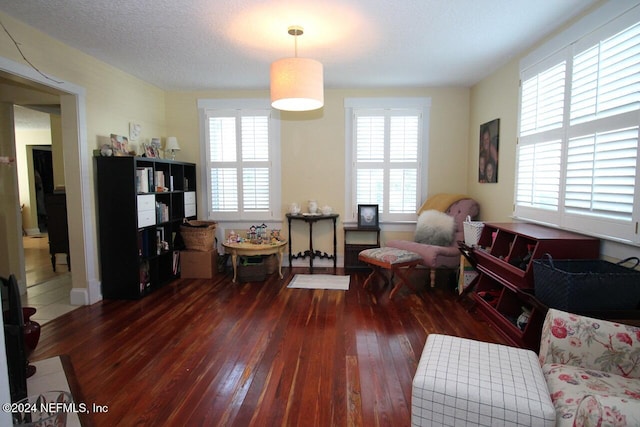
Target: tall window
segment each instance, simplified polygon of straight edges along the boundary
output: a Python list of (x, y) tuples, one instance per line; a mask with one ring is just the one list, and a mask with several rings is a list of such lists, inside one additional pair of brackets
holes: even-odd
[(429, 100), (421, 98), (400, 99), (349, 99), (345, 101), (347, 120), (347, 157), (350, 162), (350, 171), (351, 179), (347, 179), (348, 206), (352, 209), (351, 218), (355, 219), (357, 204), (378, 204), (380, 219), (385, 222), (414, 220), (418, 206), (423, 197), (421, 179), (427, 175), (423, 168), (426, 163), (423, 158), (427, 151), (426, 142), (423, 137), (428, 120)]
[[(279, 124), (272, 117), (272, 112), (267, 102), (265, 108), (224, 108), (224, 101), (200, 101), (201, 113), (206, 150), (206, 161), (209, 217), (224, 220), (267, 220), (275, 218), (277, 209), (280, 204), (279, 137)], [(261, 102), (249, 100), (239, 102), (253, 107)]]
[(536, 220), (569, 229), (624, 241), (639, 243), (637, 224), (640, 219), (640, 189), (638, 185), (640, 108), (640, 12), (632, 11), (577, 40), (555, 54), (521, 71), (520, 135), (517, 151), (516, 196), (515, 215), (520, 218)]

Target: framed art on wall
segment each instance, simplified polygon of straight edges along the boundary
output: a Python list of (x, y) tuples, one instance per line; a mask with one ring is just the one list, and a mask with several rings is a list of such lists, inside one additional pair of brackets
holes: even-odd
[(479, 148), (478, 182), (483, 183), (498, 183), (498, 158), (499, 136), (499, 129), (500, 119), (496, 119), (480, 125)]
[(358, 228), (376, 228), (379, 226), (378, 209), (378, 205), (358, 204)]

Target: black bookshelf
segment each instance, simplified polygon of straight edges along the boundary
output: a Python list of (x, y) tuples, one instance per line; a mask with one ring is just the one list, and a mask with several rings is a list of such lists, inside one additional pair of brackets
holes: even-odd
[(184, 218), (196, 219), (196, 164), (153, 158), (123, 156), (119, 157), (96, 157), (97, 195), (97, 207), (102, 293), (105, 299), (138, 299), (179, 276), (179, 263), (175, 237)]

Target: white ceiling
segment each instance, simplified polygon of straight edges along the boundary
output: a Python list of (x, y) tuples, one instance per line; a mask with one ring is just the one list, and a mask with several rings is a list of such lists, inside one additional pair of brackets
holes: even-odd
[[(269, 89), (269, 64), (277, 59), (294, 55), (294, 38), (286, 33), (289, 25), (302, 25), (306, 33), (298, 39), (298, 56), (314, 58), (324, 63), (325, 88), (372, 88), (436, 86), (472, 86), (597, 1), (590, 0), (274, 0), (0, 0), (0, 10), (73, 47), (166, 90), (247, 89)], [(0, 35), (1, 43), (13, 43), (4, 31)], [(29, 45), (21, 45), (28, 59)]]
[(14, 108), (14, 128), (19, 129), (46, 130), (50, 129), (50, 118), (49, 114), (39, 111), (15, 105)]

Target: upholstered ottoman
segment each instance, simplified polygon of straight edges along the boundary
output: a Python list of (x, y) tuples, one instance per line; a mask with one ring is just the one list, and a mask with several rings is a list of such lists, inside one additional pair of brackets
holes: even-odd
[(430, 334), (428, 338), (417, 368), (412, 387), (412, 413), (411, 418), (413, 426), (547, 426), (554, 427), (556, 415), (537, 356), (533, 351), (444, 335)]
[(375, 276), (380, 276), (384, 281), (388, 285), (388, 280), (381, 270), (390, 270), (393, 274), (398, 276), (399, 280), (389, 294), (391, 299), (403, 284), (414, 290), (407, 277), (407, 273), (421, 263), (422, 259), (420, 255), (410, 251), (388, 247), (374, 248), (364, 250), (359, 253), (358, 259), (363, 262), (367, 263), (372, 269), (371, 273), (364, 282), (363, 287), (367, 288)]

